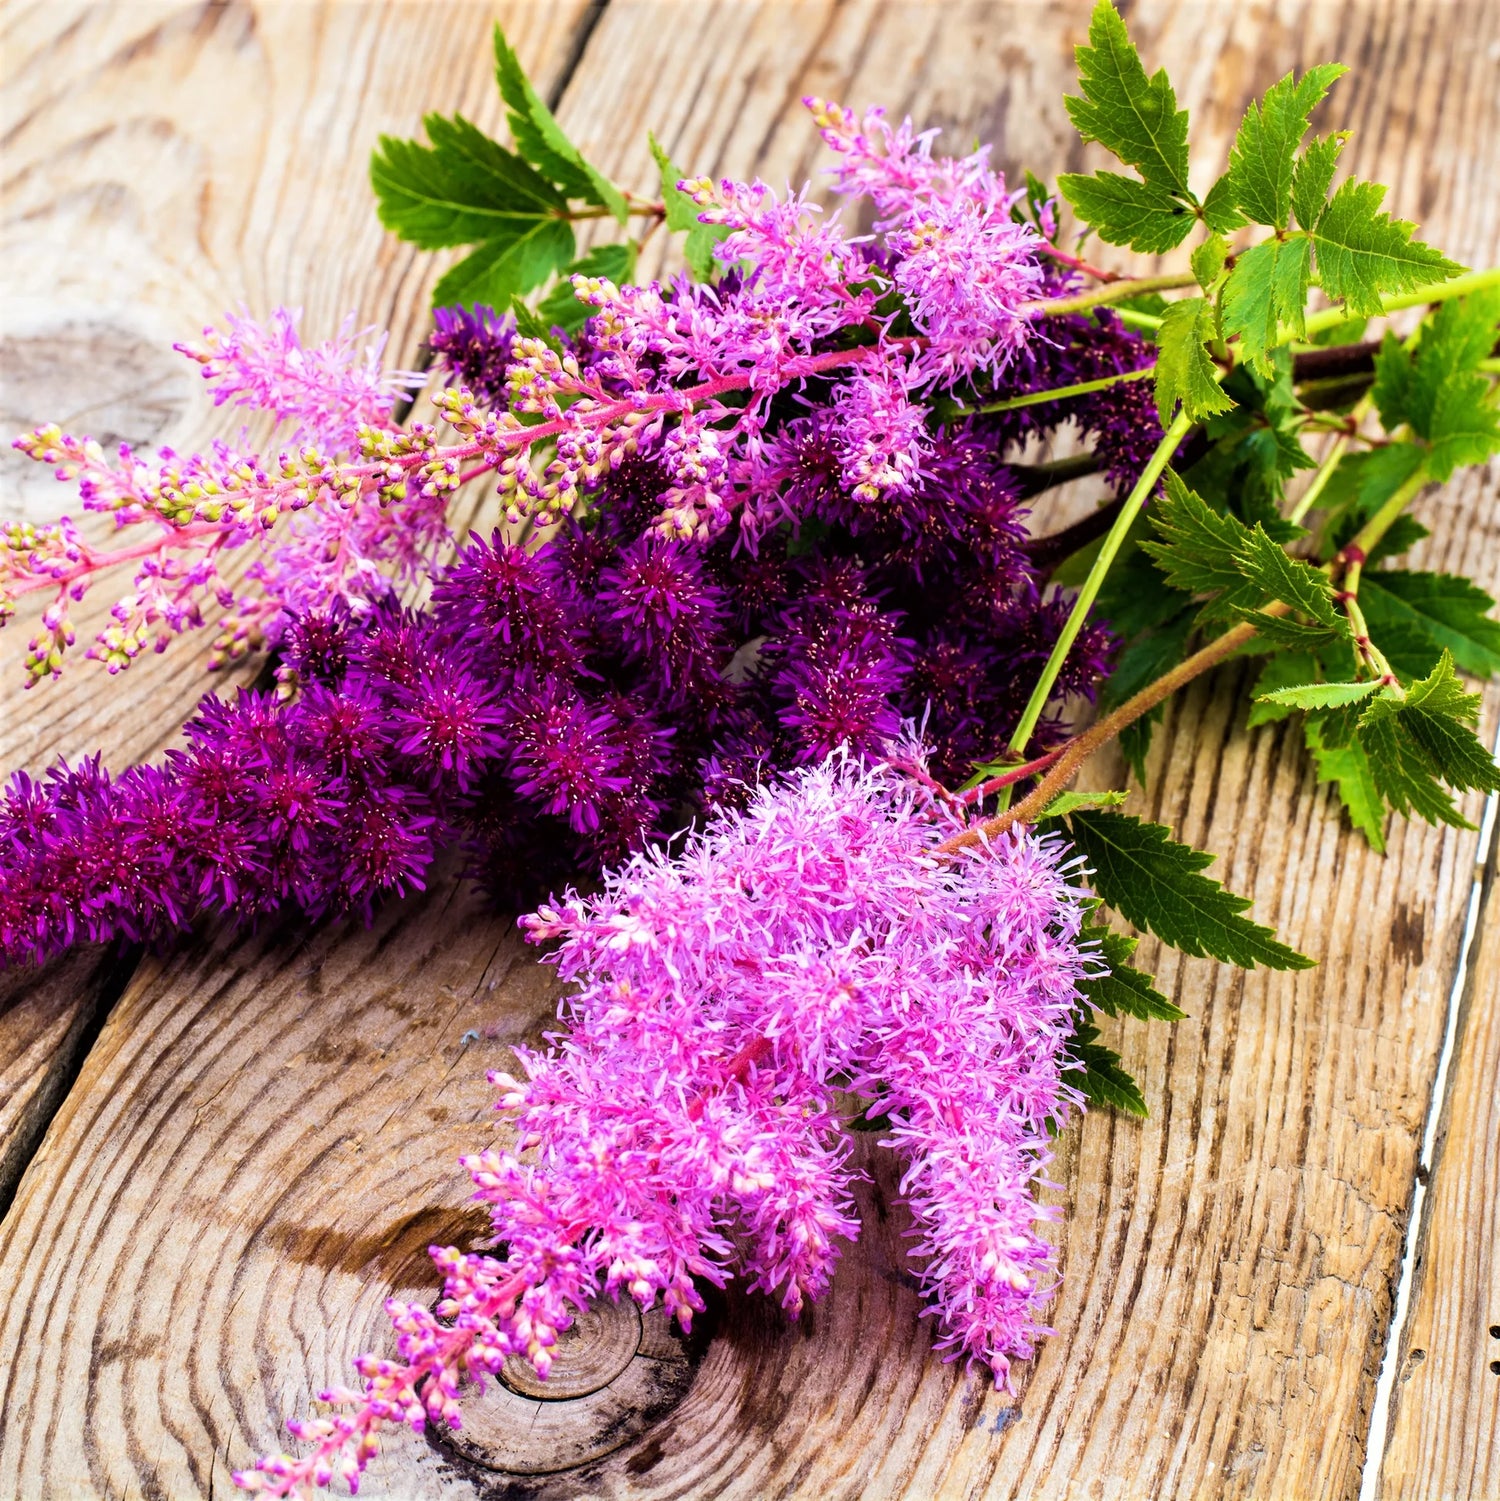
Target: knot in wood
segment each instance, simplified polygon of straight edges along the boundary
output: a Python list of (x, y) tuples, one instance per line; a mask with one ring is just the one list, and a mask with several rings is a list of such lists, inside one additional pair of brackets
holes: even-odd
[(462, 1430), (439, 1432), (431, 1424), (427, 1430), (429, 1440), (466, 1471), (487, 1495), (480, 1470), (518, 1476), (545, 1476), (587, 1465), (639, 1438), (675, 1408), (686, 1395), (706, 1345), (707, 1332), (696, 1327), (691, 1345), (659, 1307), (642, 1314), (632, 1302), (603, 1299), (587, 1308), (559, 1338), (548, 1378), (542, 1382), (528, 1362), (516, 1356), (503, 1365), (499, 1379), (465, 1400)]
[(643, 1323), (637, 1306), (627, 1299), (618, 1304), (605, 1299), (580, 1313), (570, 1327), (559, 1334), (547, 1380), (543, 1380), (523, 1356), (512, 1356), (501, 1369), (500, 1380), (516, 1394), (545, 1401), (558, 1401), (582, 1397), (603, 1388), (620, 1375), (639, 1350)]

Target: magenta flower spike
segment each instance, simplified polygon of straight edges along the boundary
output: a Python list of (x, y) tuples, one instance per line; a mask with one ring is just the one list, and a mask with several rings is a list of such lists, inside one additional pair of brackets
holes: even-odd
[(633, 855), (589, 898), (570, 891), (522, 921), (572, 988), (561, 1008), (569, 1029), (543, 1051), (518, 1049), (522, 1078), (491, 1074), (514, 1124), (516, 1146), (464, 1159), (502, 1249), (493, 1255), (431, 1248), (446, 1285), (436, 1308), (391, 1301), (398, 1358), (361, 1357), (362, 1389), (324, 1393), (342, 1415), (292, 1427), (315, 1447), (304, 1460), (276, 1455), (236, 1479), (269, 1496), (303, 1495), (335, 1473), (353, 1480), (375, 1451), (374, 1430), (387, 1421), (461, 1423), (460, 1390), (521, 1353), (545, 1376), (557, 1335), (590, 1299), (605, 1296), (664, 1306), (686, 1328), (704, 1305), (700, 1287), (739, 1278), (778, 1299), (792, 1317), (829, 1287), (842, 1242), (857, 1237), (847, 1099), (884, 1124), (880, 1143), (903, 1160), (902, 1192), (916, 1225), (912, 1253), (945, 1356), (978, 1364), (1007, 1387), (1013, 1360), (1030, 1356), (1057, 1279), (1035, 1192), (1049, 1158), (1049, 1130), (1082, 1103), (1064, 1068), (1082, 983), (1102, 967), (1080, 937), (1086, 910), (1076, 859), (1062, 843), (1020, 829), (954, 857), (936, 851), (955, 826), (915, 778), (839, 754), (754, 791), (743, 811), (720, 811), (670, 855), (658, 849)]

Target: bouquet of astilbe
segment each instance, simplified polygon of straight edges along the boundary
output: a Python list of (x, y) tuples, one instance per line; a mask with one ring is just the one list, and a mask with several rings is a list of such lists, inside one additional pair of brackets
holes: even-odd
[[(49, 426), (17, 441), (126, 533), (118, 550), (95, 549), (72, 524), (9, 527), (0, 543), (0, 612), (26, 593), (53, 594), (26, 664), (33, 684), (60, 672), (73, 641), (67, 606), (118, 566), (131, 580), (90, 654), (115, 672), (223, 608), (214, 661), (269, 651), (267, 688), (205, 703), (166, 763), (108, 773), (96, 759), (12, 781), (0, 806), (0, 955), (33, 962), (83, 937), (157, 940), (208, 910), (245, 921), (292, 907), (319, 921), (418, 886), (442, 845), (463, 845), (475, 877), (513, 911), (581, 879), (523, 921), (569, 982), (564, 1033), (497, 1083), (515, 1145), (466, 1162), (494, 1222), (494, 1252), (432, 1248), (446, 1285), (434, 1308), (391, 1302), (397, 1354), (361, 1358), (362, 1385), (323, 1393), (339, 1413), (293, 1425), (311, 1452), (265, 1459), (239, 1483), (281, 1496), (360, 1477), (385, 1422), (460, 1422), (461, 1389), (521, 1354), (545, 1375), (557, 1335), (591, 1298), (628, 1296), (689, 1322), (707, 1285), (741, 1275), (795, 1312), (827, 1286), (840, 1240), (856, 1236), (847, 1131), (863, 1118), (902, 1159), (917, 1264), (946, 1355), (979, 1362), (999, 1384), (1033, 1351), (1056, 1278), (1036, 1196), (1051, 1133), (1085, 1102), (1144, 1112), (1141, 1091), (1097, 1039), (1093, 1013), (1175, 1019), (1102, 907), (1188, 953), (1286, 969), (1307, 965), (1202, 871), (1210, 857), (1066, 784), (1090, 753), (1117, 735), (1139, 778), (1160, 702), (1231, 655), (1259, 656), (1252, 723), (1301, 715), (1316, 770), (1377, 848), (1390, 813), (1460, 823), (1452, 793), (1500, 787), (1460, 676), (1500, 668), (1493, 603), (1467, 579), (1388, 566), (1424, 532), (1408, 511), (1427, 486), (1500, 449), (1494, 389), (1500, 272), (1465, 273), (1381, 209), (1383, 188), (1337, 176), (1342, 135), (1305, 139), (1339, 67), (1284, 78), (1246, 113), (1226, 170), (1201, 199), (1189, 187), (1187, 122), (1164, 75), (1148, 76), (1111, 4), (1099, 0), (1069, 114), (1129, 170), (1009, 186), (983, 151), (947, 158), (931, 133), (811, 98), (839, 201), (868, 206), (864, 236), (802, 195), (684, 175), (653, 139), (661, 199), (624, 194), (571, 145), (496, 33), (512, 148), (458, 118), (428, 117), (428, 143), (383, 139), (371, 167), (383, 223), (421, 248), (473, 247), (436, 286), (430, 413), (396, 420), (424, 376), (384, 370), (377, 333), (303, 344), (292, 314), (233, 317), (191, 349), (217, 399), (267, 411), (284, 424), (283, 451), (118, 457)], [(1133, 279), (1086, 261), (1063, 230), (1067, 211), (1104, 243), (1162, 254), (1195, 237), (1188, 271)], [(1026, 524), (1035, 496), (1084, 472), (1103, 475), (1112, 497), (1073, 527), (1039, 537)], [(634, 281), (641, 242), (660, 230), (683, 233), (686, 270), (667, 283)], [(498, 492), (496, 515), (474, 536), (450, 535), (453, 492), (482, 477)], [(640, 233), (578, 253), (574, 223), (611, 218)], [(1084, 441), (1080, 456), (1039, 465), (1028, 446), (1067, 427)], [(1427, 310), (1376, 342), (1368, 320)], [(220, 565), (244, 547), (256, 557), (233, 586)]]

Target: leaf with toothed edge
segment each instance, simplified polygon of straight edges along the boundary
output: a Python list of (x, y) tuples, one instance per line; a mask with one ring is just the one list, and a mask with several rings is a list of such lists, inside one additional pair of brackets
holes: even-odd
[(1079, 811), (1068, 820), (1073, 842), (1092, 869), (1091, 886), (1105, 902), (1137, 927), (1145, 928), (1188, 955), (1216, 957), (1249, 969), (1257, 964), (1274, 969), (1301, 969), (1314, 962), (1278, 941), (1272, 931), (1240, 915), (1251, 904), (1201, 873), (1214, 856), (1171, 840), (1167, 827), (1106, 810)]

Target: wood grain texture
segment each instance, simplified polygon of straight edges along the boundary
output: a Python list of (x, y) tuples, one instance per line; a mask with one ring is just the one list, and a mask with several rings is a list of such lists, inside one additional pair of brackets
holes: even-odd
[[(1257, 900), (1256, 914), (1323, 962), (1304, 975), (1248, 975), (1167, 955), (1159, 977), (1190, 1017), (1174, 1029), (1117, 1028), (1116, 1039), (1157, 1110), (1144, 1124), (1098, 1114), (1061, 1138), (1055, 1169), (1064, 1278), (1050, 1339), (1010, 1400), (934, 1358), (903, 1254), (903, 1219), (889, 1162), (866, 1144), (865, 1237), (845, 1258), (829, 1298), (793, 1327), (762, 1299), (727, 1299), (693, 1380), (674, 1408), (597, 1462), (554, 1476), (501, 1475), (397, 1434), (361, 1494), (526, 1497), (1340, 1497), (1354, 1494), (1474, 852), (1473, 834), (1397, 826), (1383, 861), (1346, 832), (1287, 728), (1245, 731), (1242, 691), (1222, 677), (1185, 694), (1158, 735), (1151, 795), (1131, 801), (1222, 856), (1215, 873)], [(139, 975), (115, 1009), (0, 1227), (0, 1495), (212, 1495), (252, 1455), (282, 1442), (279, 1424), (383, 1333), (380, 1298), (431, 1286), (421, 1246), (478, 1232), (451, 1160), (477, 1140), (489, 1100), (481, 1069), (545, 1015), (551, 992), (504, 935), (445, 888), (385, 915), (374, 933), (205, 940)], [(998, 141), (998, 159), (1049, 173), (1093, 159), (1072, 143), (1061, 103), (1086, 5), (614, 2), (594, 31), (559, 112), (582, 146), (636, 187), (652, 184), (643, 128), (653, 123), (684, 168), (800, 182), (821, 159), (796, 99), (808, 91), (871, 102)], [(1285, 4), (1137, 4), (1130, 20), (1152, 64), (1166, 64), (1193, 116), (1205, 177), (1217, 166), (1246, 98), (1294, 65), (1339, 56), (1357, 67), (1328, 123), (1355, 125), (1354, 168), (1392, 183), (1392, 202), (1459, 258), (1490, 264), (1497, 254), (1493, 8), (1444, 3)], [(1494, 475), (1424, 497), (1424, 566), (1459, 567), (1500, 585)], [(480, 40), (443, 21), (450, 60), (418, 82), (395, 129), (448, 102), (441, 81), (470, 67)]]
[[(467, 1206), (458, 1154), (487, 1138), (492, 1095), (483, 1072), (508, 1060), (505, 1044), (529, 1036), (554, 1008), (552, 977), (524, 957), (512, 922), (487, 916), (448, 877), (425, 898), (390, 910), (372, 931), (332, 929), (311, 940), (285, 929), (255, 940), (207, 939), (166, 962), (143, 965), (116, 1006), (0, 1227), (0, 1496), (182, 1496), (228, 1492), (226, 1461), (244, 1462), (244, 1432), (268, 1433), (305, 1404), (304, 1371), (337, 1367), (347, 1347), (379, 1340), (383, 1297), (393, 1288), (420, 1296), (429, 1281), (426, 1245), (476, 1237), (485, 1221)], [(439, 1455), (402, 1446), (376, 1494), (419, 1495), (414, 1476), (440, 1468)]]
[(91, 944), (56, 960), (39, 971), (18, 970), (0, 978), (0, 1217), (11, 1200), (16, 1184), (92, 1042), (104, 1008), (127, 976), (132, 957), (111, 955)]
[[(170, 348), (242, 303), (261, 316), (279, 304), (302, 309), (306, 337), (329, 337), (347, 314), (391, 330), (390, 362), (409, 367), (427, 330), (430, 288), (446, 263), (386, 236), (377, 221), (367, 175), (369, 154), (380, 132), (415, 133), (424, 109), (460, 110), (491, 131), (504, 119), (483, 38), (499, 18), (544, 90), (571, 59), (588, 0), (392, 4), (153, 0), (96, 5), (11, 0), (0, 14), (0, 145), (4, 145), (0, 253), (6, 268), (0, 421), (8, 434), (54, 419), (104, 441), (191, 449), (240, 432), (245, 414), (211, 406), (197, 368)], [(162, 748), (214, 680), (203, 673), (207, 634), (177, 640), (163, 657), (138, 661), (118, 683), (81, 657), (116, 598), (105, 579), (78, 613), (78, 659), (60, 681), (19, 693), (25, 643), (45, 601), (32, 598), (0, 637), (0, 766), (39, 766), (101, 749), (112, 763), (145, 759)], [(74, 491), (6, 447), (0, 448), (0, 507), (38, 519), (77, 509)]]
[[(134, 0), (129, 5), (7, 4), (0, 12), (0, 251), (6, 271), (0, 342), (0, 427), (6, 436), (51, 418), (112, 445), (198, 447), (240, 431), (243, 414), (211, 406), (196, 368), (170, 348), (230, 308), (302, 307), (308, 337), (327, 337), (348, 312), (392, 329), (390, 359), (409, 366), (425, 333), (430, 287), (442, 267), (380, 231), (367, 178), (368, 152), (379, 132), (414, 129), (414, 97), (499, 128), (502, 115), (483, 48), (474, 43), (498, 17), (544, 89), (573, 58), (587, 2), (405, 6), (208, 3)], [(56, 759), (100, 752), (114, 766), (158, 755), (206, 691), (226, 692), (255, 679), (259, 659), (210, 677), (204, 670), (211, 631), (185, 637), (115, 681), (81, 655), (125, 582), (104, 580), (76, 612), (77, 655), (62, 679), (22, 692), (21, 657), (45, 599), (30, 598), (0, 637), (0, 768), (39, 771)], [(0, 1203), (5, 1201), (105, 1005), (111, 998), (107, 968), (71, 960), (45, 977), (0, 979)], [(76, 507), (76, 492), (10, 450), (0, 446), (0, 514), (49, 518)]]
[(1382, 1501), (1483, 1501), (1500, 1494), (1500, 920), (1492, 845), (1488, 887), (1479, 927), (1480, 943), (1471, 974), (1466, 1018), (1449, 1096), (1447, 1119), (1431, 1186), (1431, 1204), (1418, 1270), (1419, 1281), (1397, 1378), (1395, 1416), (1380, 1472)]

